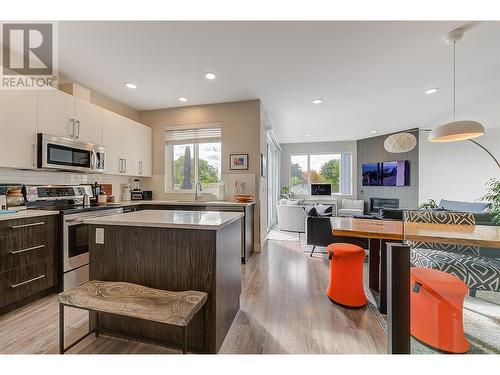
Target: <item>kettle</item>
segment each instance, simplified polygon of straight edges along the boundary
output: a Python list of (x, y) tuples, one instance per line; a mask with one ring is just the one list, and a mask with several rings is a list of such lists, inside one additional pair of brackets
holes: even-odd
[(130, 201), (131, 199), (131, 192), (130, 185), (124, 185), (122, 188), (122, 201)]

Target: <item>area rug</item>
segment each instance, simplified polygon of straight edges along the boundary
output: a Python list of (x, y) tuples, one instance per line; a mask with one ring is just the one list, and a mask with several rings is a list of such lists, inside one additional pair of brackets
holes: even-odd
[[(470, 354), (500, 354), (500, 293), (477, 291), (476, 297), (466, 296), (464, 303), (463, 317), (465, 334), (471, 346)], [(379, 312), (374, 299), (369, 290), (368, 283), (368, 263), (365, 263), (364, 278), (364, 284), (365, 290), (368, 300), (368, 308), (373, 311), (376, 318), (387, 333), (387, 317)], [(438, 354), (439, 352), (428, 347), (412, 338), (411, 341), (411, 352), (415, 354)], [(312, 246), (306, 245), (305, 235), (298, 236), (296, 233), (295, 240), (300, 242), (304, 256), (309, 256)], [(313, 257), (328, 260), (327, 255), (321, 253), (327, 249), (317, 246)]]
[[(464, 303), (463, 318), (465, 335), (470, 344), (470, 349), (469, 354), (496, 354), (500, 353), (500, 293), (477, 291), (475, 297), (466, 296)], [(369, 300), (369, 307), (373, 312), (384, 329), (387, 333), (387, 317), (379, 312), (369, 290), (367, 285), (365, 285), (365, 291)], [(420, 342), (412, 338), (411, 341), (411, 354), (439, 354), (440, 352), (426, 346)]]
[(305, 237), (297, 232), (282, 231), (274, 228), (269, 231), (268, 236), (268, 240), (285, 241), (293, 241), (298, 242), (300, 241), (300, 237)]

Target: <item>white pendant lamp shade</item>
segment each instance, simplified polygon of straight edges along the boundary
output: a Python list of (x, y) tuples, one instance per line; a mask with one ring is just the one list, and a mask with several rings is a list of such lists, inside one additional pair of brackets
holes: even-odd
[(454, 121), (440, 126), (433, 130), (429, 135), (428, 140), (432, 142), (451, 142), (467, 140), (475, 138), (484, 135), (484, 127), (480, 123), (475, 121), (466, 120), (464, 121)]
[(417, 144), (417, 139), (413, 134), (404, 132), (400, 133), (394, 134), (388, 137), (384, 142), (384, 147), (386, 151), (393, 153), (401, 153), (408, 152), (414, 149)]

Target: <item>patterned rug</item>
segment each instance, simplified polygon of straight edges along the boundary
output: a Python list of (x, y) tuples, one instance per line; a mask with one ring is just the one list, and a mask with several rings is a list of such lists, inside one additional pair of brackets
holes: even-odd
[[(468, 354), (500, 354), (500, 293), (492, 292), (476, 291), (476, 297), (466, 296), (464, 303), (463, 317), (465, 334), (470, 344), (471, 348)], [(365, 292), (369, 301), (368, 307), (373, 311), (377, 319), (387, 333), (387, 319), (386, 315), (380, 314), (376, 306), (376, 303), (368, 287), (368, 263), (365, 263), (364, 276), (364, 282)], [(411, 351), (415, 354), (438, 354), (440, 353), (411, 338)], [(313, 246), (306, 245), (305, 237), (302, 233), (300, 237), (300, 241), (304, 255), (308, 256)], [(317, 246), (315, 250), (314, 257), (325, 259), (327, 262), (327, 255), (320, 253), (325, 251), (325, 248)]]
[(274, 228), (269, 231), (268, 236), (268, 240), (285, 241), (292, 241), (296, 242), (300, 241), (300, 237), (305, 237), (303, 233), (294, 232), (286, 231), (282, 231)]

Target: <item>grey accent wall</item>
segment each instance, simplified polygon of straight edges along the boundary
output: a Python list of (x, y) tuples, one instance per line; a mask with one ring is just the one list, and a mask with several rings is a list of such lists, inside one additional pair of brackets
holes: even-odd
[[(419, 148), (418, 144), (411, 152), (395, 154), (387, 152), (384, 148), (384, 141), (391, 134), (387, 134), (379, 136), (357, 140), (357, 198), (365, 201), (365, 212), (369, 212), (369, 206), (370, 198), (374, 197), (379, 198), (395, 198), (399, 199), (400, 208), (416, 208), (418, 204), (419, 170)], [(362, 181), (361, 177), (362, 169), (362, 164), (389, 161), (395, 161), (398, 160), (408, 160), (410, 171), (410, 186), (400, 187), (366, 186), (362, 186)], [(418, 128), (406, 131), (412, 134), (417, 138), (417, 143), (419, 140)]]

